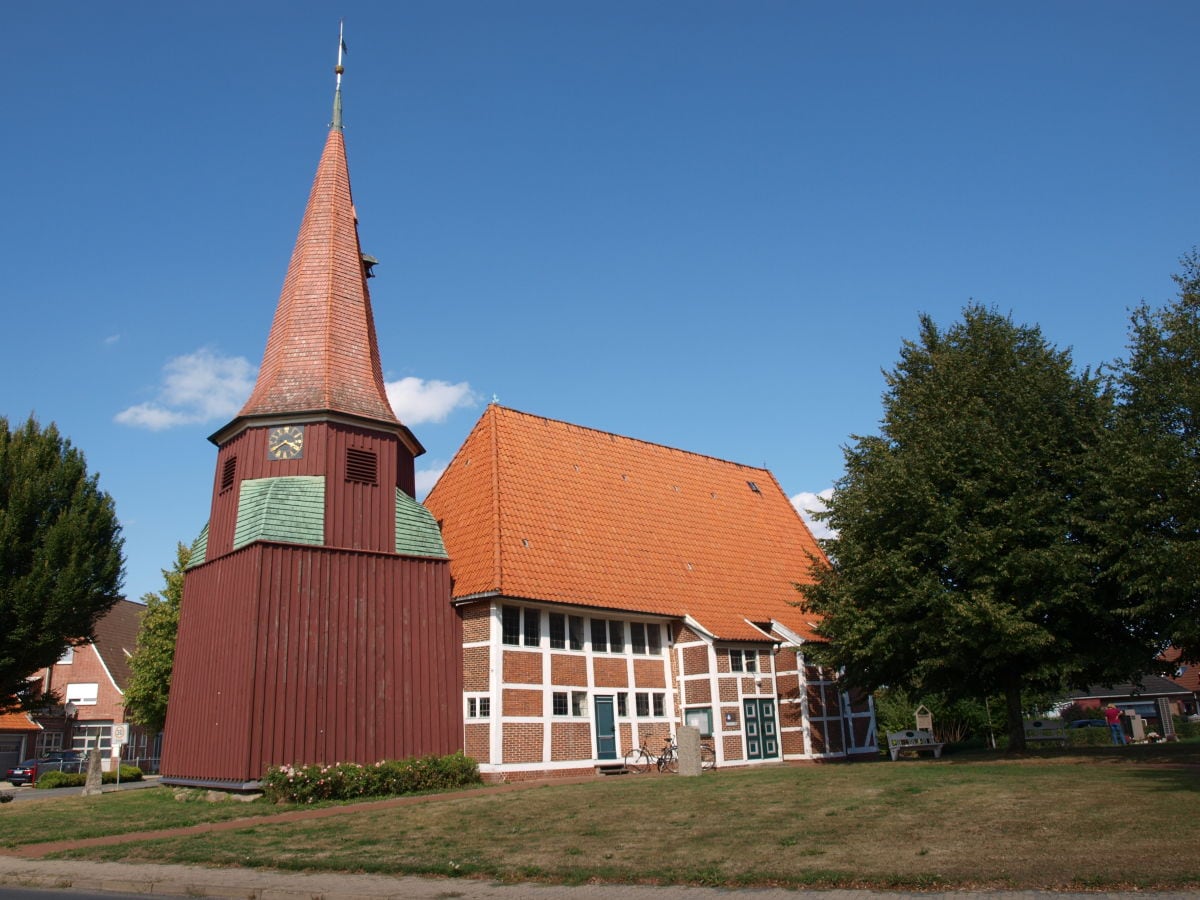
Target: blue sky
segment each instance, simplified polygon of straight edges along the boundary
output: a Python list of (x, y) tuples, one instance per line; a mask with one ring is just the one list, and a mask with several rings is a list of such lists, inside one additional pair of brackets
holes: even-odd
[(207, 519), (216, 449), (205, 438), (235, 415), (253, 380), (330, 117), (338, 19), (346, 22), (345, 129), (363, 250), (381, 260), (371, 287), (385, 372), (398, 413), (429, 451), (417, 461), (420, 484), (430, 485), (493, 396), (508, 407), (771, 469), (790, 497), (827, 490), (842, 473), (842, 446), (877, 427), (884, 378), (923, 311), (948, 325), (970, 299), (997, 307), (1093, 366), (1123, 353), (1130, 306), (1169, 300), (1179, 257), (1200, 241), (1195, 58), (1200, 6), (1193, 2), (658, 2), (102, 3), (0, 4), (10, 84), (5, 110), (0, 415), (54, 421), (84, 452), (125, 525), (128, 597), (159, 589), (178, 540), (190, 542)]

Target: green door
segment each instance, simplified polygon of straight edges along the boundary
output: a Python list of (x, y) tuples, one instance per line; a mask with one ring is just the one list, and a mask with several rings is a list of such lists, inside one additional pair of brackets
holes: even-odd
[(597, 758), (604, 760), (617, 760), (617, 748), (613, 696), (595, 696), (595, 717)]
[(770, 699), (744, 699), (743, 704), (747, 760), (755, 760), (777, 758), (779, 754), (778, 733), (774, 701)]

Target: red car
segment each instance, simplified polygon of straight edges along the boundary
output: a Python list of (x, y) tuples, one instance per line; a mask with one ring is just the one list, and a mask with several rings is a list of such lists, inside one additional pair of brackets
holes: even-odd
[(59, 751), (40, 758), (22, 761), (6, 772), (6, 780), (16, 786), (36, 783), (41, 774), (50, 771), (80, 772), (85, 761), (85, 755), (79, 751)]

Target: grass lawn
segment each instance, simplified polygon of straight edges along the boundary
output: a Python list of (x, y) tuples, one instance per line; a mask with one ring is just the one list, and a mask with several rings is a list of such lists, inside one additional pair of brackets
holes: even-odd
[[(1043, 751), (1016, 760), (975, 753), (930, 760), (721, 770), (701, 777), (623, 776), (570, 785), (544, 785), (517, 792), (464, 796), (444, 795), (420, 804), (387, 809), (362, 806), (344, 815), (308, 822), (258, 822), (237, 830), (74, 850), (69, 858), (274, 867), (295, 870), (454, 875), (576, 883), (592, 880), (621, 882), (912, 888), (1200, 888), (1200, 817), (1193, 815), (1200, 799), (1200, 744)], [(130, 818), (142, 816), (142, 804), (175, 804), (167, 790), (111, 795), (113, 832), (161, 826), (160, 822), (119, 822), (121, 810)], [(9, 810), (0, 810), (0, 836), (12, 842)], [(261, 804), (237, 805), (241, 815), (274, 810)], [(233, 804), (217, 804), (210, 809), (226, 813)], [(48, 807), (36, 803), (39, 821)], [(51, 826), (41, 832), (64, 836)]]

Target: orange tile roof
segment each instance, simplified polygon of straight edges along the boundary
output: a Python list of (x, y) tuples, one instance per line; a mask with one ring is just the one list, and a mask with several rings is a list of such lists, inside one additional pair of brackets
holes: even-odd
[(398, 422), (387, 400), (369, 295), (363, 269), (343, 134), (335, 127), (329, 132), (281, 293), (255, 388), (239, 416), (250, 416), (319, 411), (339, 412), (393, 424)]
[(424, 502), (442, 523), (457, 599), (492, 594), (527, 599), (692, 618), (719, 639), (763, 640), (763, 634), (748, 622), (777, 621), (806, 639), (814, 639), (815, 616), (799, 609), (795, 583), (809, 581), (810, 554), (824, 558), (814, 538), (769, 471), (490, 405)]
[(35, 723), (26, 712), (8, 712), (0, 714), (0, 732), (36, 732), (42, 730), (40, 726)]

